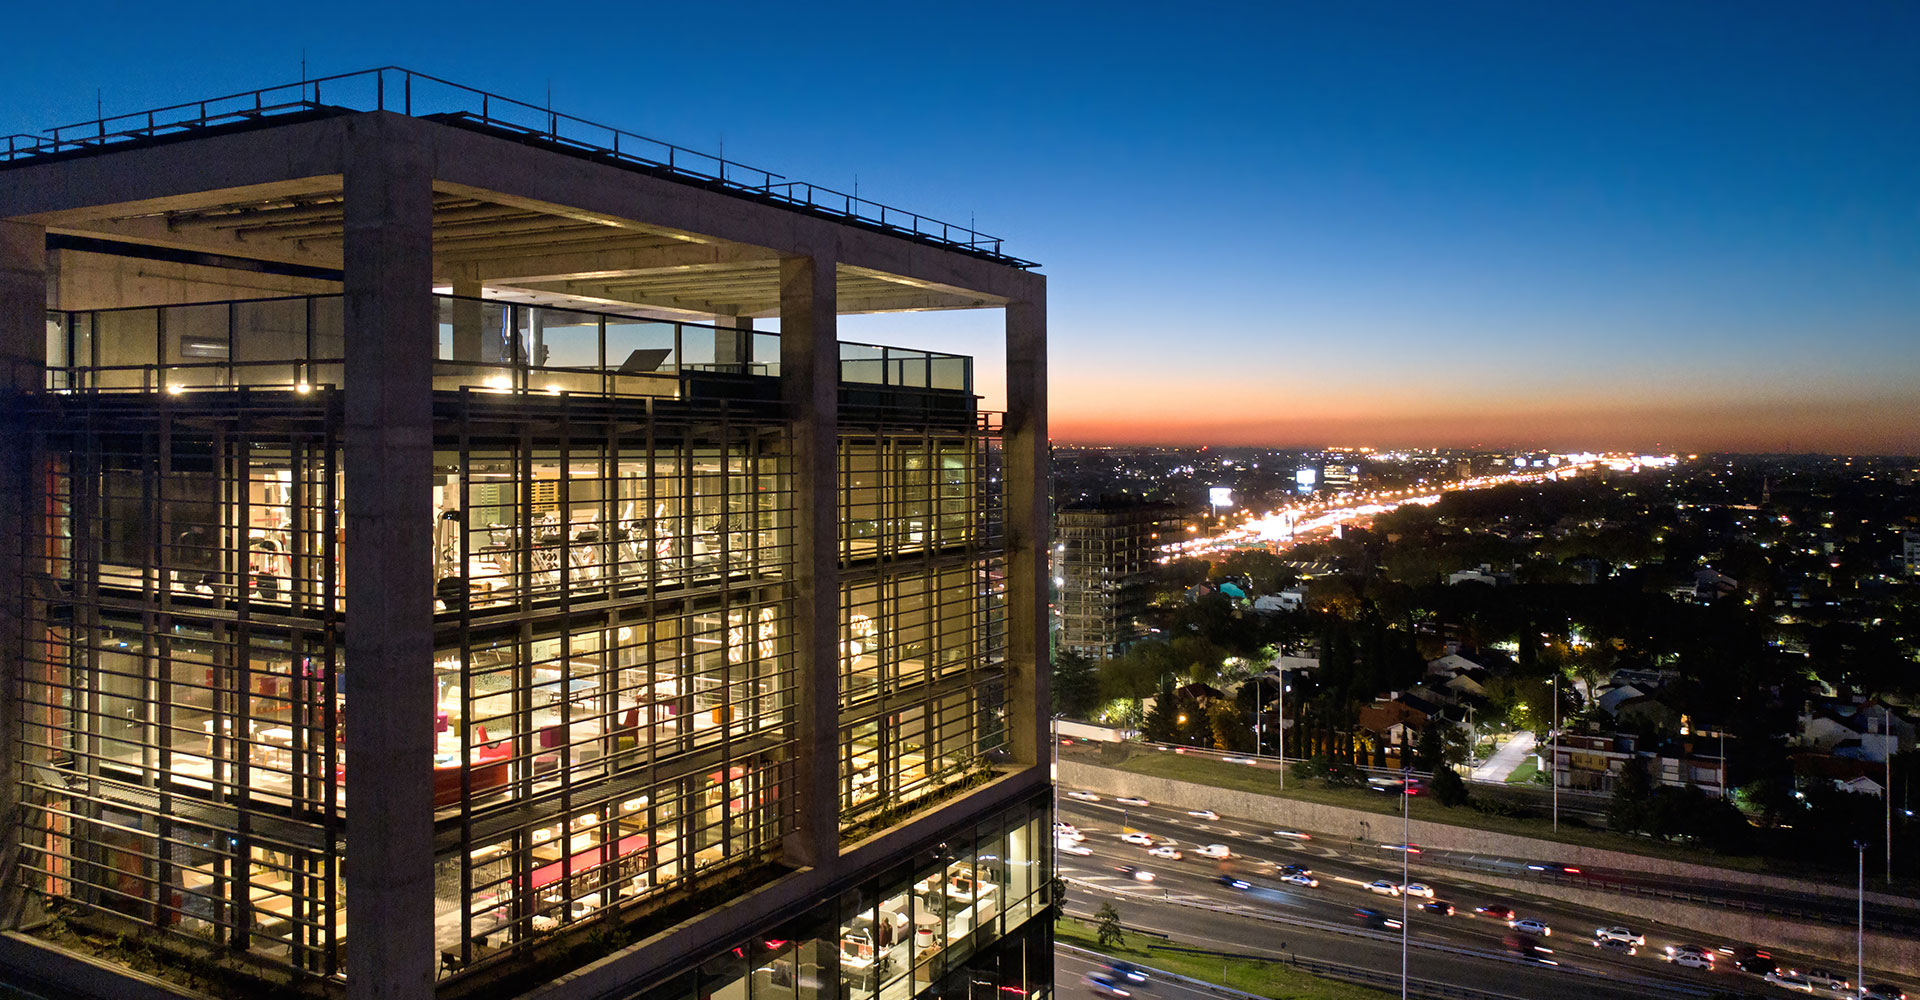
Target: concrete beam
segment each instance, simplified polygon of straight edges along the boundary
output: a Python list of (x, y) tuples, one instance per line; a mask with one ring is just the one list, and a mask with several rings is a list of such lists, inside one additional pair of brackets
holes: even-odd
[(789, 596), (794, 605), (797, 718), (794, 828), (782, 846), (790, 864), (831, 868), (839, 853), (838, 767), (828, 763), (838, 759), (839, 626), (838, 413), (839, 356), (834, 262), (829, 257), (783, 259), (780, 269), (781, 331), (781, 385), (793, 435), (796, 563)]
[(483, 281), (510, 283), (569, 281), (590, 281), (712, 266), (776, 260), (779, 256), (771, 250), (746, 245), (678, 242), (671, 245), (644, 248), (610, 249), (593, 248), (564, 251), (503, 254), (476, 262), (475, 274)]
[(1018, 763), (1039, 767), (1048, 764), (1050, 744), (1050, 657), (1047, 568), (1050, 539), (1050, 446), (1047, 427), (1047, 313), (1043, 284), (1035, 295), (1009, 303), (1006, 310), (1007, 407), (1003, 428), (1008, 619), (1007, 684), (1010, 752)]
[(431, 512), (431, 375), (436, 333), (431, 287), (431, 155), (412, 130), (395, 128), (395, 115), (356, 116), (348, 135), (344, 300), (346, 337), (345, 410), (347, 792), (349, 851), (346, 909), (352, 934), (347, 952), (348, 997), (354, 1000), (425, 1000), (432, 997), (436, 967), (433, 943), (432, 757), (433, 743)]

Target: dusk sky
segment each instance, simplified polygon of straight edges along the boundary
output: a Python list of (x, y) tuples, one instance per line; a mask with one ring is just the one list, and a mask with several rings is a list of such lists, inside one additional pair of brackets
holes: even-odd
[[(1049, 276), (1053, 436), (1060, 443), (1363, 444), (1920, 453), (1920, 3), (1866, 0), (1856, 3), (1044, 5), (817, 4), (419, 5), (341, 3), (278, 17), (256, 4), (33, 5), (11, 15), (16, 40), (0, 70), (0, 132), (27, 132), (95, 117), (95, 91), (110, 114), (297, 80), (303, 48), (314, 76), (392, 63), (538, 103), (551, 87), (554, 108), (823, 184), (992, 232)], [(998, 313), (845, 319), (843, 338), (975, 352), (986, 384), (998, 379)]]

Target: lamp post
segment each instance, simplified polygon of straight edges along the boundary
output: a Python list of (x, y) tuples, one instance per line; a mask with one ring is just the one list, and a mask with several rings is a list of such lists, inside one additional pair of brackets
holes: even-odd
[(1557, 666), (1553, 678), (1552, 710), (1553, 724), (1550, 733), (1550, 746), (1549, 779), (1552, 792), (1552, 830), (1557, 833), (1558, 826), (1558, 771), (1557, 750), (1558, 728), (1558, 688), (1559, 672)]
[(1864, 852), (1868, 845), (1865, 840), (1857, 840), (1853, 843), (1858, 853), (1856, 949), (1856, 976), (1855, 985), (1857, 991), (1864, 985), (1863, 967), (1864, 943)]
[[(1279, 679), (1277, 726), (1278, 750), (1280, 769), (1279, 789), (1284, 792), (1286, 771), (1285, 746), (1284, 695), (1287, 688), (1285, 680), (1285, 670), (1283, 665), (1278, 671)], [(1285, 658), (1284, 648), (1281, 656)]]
[(1405, 764), (1403, 758), (1401, 795), (1403, 808), (1403, 838), (1401, 844), (1403, 867), (1403, 876), (1400, 884), (1403, 912), (1401, 925), (1402, 935), (1401, 963), (1402, 967), (1401, 986), (1401, 1000), (1406, 1000), (1408, 993), (1408, 926), (1409, 908), (1407, 888), (1409, 876), (1408, 858), (1411, 851), (1410, 838), (1409, 798), (1410, 769)]

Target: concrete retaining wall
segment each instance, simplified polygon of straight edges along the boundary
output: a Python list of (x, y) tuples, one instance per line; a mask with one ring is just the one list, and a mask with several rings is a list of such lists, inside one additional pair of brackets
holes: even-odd
[[(1851, 928), (1776, 918), (1753, 912), (1715, 909), (1710, 906), (1457, 871), (1429, 869), (1449, 881), (1467, 882), (1564, 901), (1680, 927), (1710, 928), (1716, 938), (1806, 953), (1851, 968), (1855, 954), (1855, 934)], [(1058, 763), (1059, 782), (1107, 795), (1131, 795), (1182, 808), (1208, 808), (1227, 815), (1251, 819), (1274, 828), (1296, 828), (1372, 843), (1400, 843), (1402, 822), (1386, 815), (1156, 777), (1064, 760)], [(1803, 893), (1818, 892), (1853, 902), (1853, 893), (1832, 891), (1834, 887), (1628, 853), (1581, 847), (1516, 835), (1423, 821), (1412, 821), (1407, 838), (1413, 843), (1452, 850), (1706, 879), (1736, 879), (1755, 885)], [(1869, 966), (1906, 975), (1920, 974), (1920, 942), (1870, 932), (1864, 939)], [(1913, 908), (1916, 900), (1869, 892), (1868, 899), (1885, 905)]]

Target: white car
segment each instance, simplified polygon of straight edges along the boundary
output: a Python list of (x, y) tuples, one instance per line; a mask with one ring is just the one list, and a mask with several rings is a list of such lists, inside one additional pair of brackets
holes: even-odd
[(1077, 856), (1090, 856), (1093, 851), (1083, 845), (1061, 837), (1056, 843), (1057, 848), (1060, 852)]
[(1194, 849), (1196, 854), (1204, 857), (1222, 859), (1234, 857), (1232, 853), (1225, 845), (1217, 844), (1212, 844)]
[(1092, 802), (1097, 802), (1101, 801), (1099, 796), (1089, 792), (1078, 790), (1068, 791), (1068, 797), (1078, 800)]
[(1797, 973), (1802, 977), (1806, 979), (1815, 987), (1837, 992), (1850, 991), (1852, 987), (1851, 981), (1842, 974), (1824, 969), (1814, 968)]
[(1078, 842), (1085, 841), (1085, 836), (1074, 825), (1065, 823), (1055, 823), (1055, 832), (1057, 837)]
[(1221, 757), (1222, 762), (1237, 764), (1253, 765), (1257, 762), (1253, 758), (1245, 757), (1230, 757)]
[(1551, 927), (1543, 921), (1531, 918), (1517, 918), (1509, 922), (1509, 927), (1517, 931), (1542, 936), (1551, 936)]
[(1422, 897), (1430, 899), (1435, 897), (1434, 890), (1428, 886), (1420, 883), (1411, 883), (1404, 887), (1404, 891), (1408, 896)]
[(1776, 971), (1765, 975), (1764, 981), (1785, 989), (1808, 993), (1812, 993), (1816, 990), (1811, 982), (1803, 976), (1795, 972), (1787, 971)]
[(1171, 860), (1180, 860), (1183, 856), (1181, 851), (1169, 845), (1160, 845), (1152, 848), (1147, 852), (1153, 857)]
[(1282, 876), (1282, 881), (1292, 884), (1311, 888), (1318, 887), (1319, 881), (1311, 875), (1298, 873), (1293, 873)]
[(1665, 956), (1669, 962), (1677, 966), (1712, 971), (1715, 967), (1711, 959), (1704, 955), (1692, 952), (1679, 952)]
[(1142, 798), (1130, 796), (1115, 797), (1117, 803), (1128, 806), (1143, 807), (1150, 805), (1149, 801)]
[(1202, 810), (1188, 810), (1187, 815), (1209, 821), (1216, 821), (1220, 818), (1218, 814), (1211, 810), (1200, 809)]
[(1273, 833), (1278, 836), (1290, 839), (1299, 840), (1303, 841), (1312, 839), (1310, 835), (1299, 831), (1287, 830), (1274, 830)]
[(1668, 945), (1663, 951), (1670, 961), (1676, 960), (1681, 956), (1695, 956), (1710, 962), (1714, 961), (1714, 955), (1712, 951), (1702, 946), (1695, 944)]
[(1615, 925), (1596, 929), (1595, 934), (1596, 940), (1612, 940), (1621, 941), (1639, 947), (1644, 947), (1646, 942), (1643, 934), (1636, 933), (1628, 927)]
[(1125, 843), (1143, 847), (1154, 847), (1154, 840), (1150, 835), (1139, 832), (1130, 832), (1121, 835), (1120, 839)]
[(1397, 884), (1384, 880), (1375, 880), (1365, 887), (1370, 891), (1377, 894), (1398, 897), (1401, 893), (1401, 889)]

